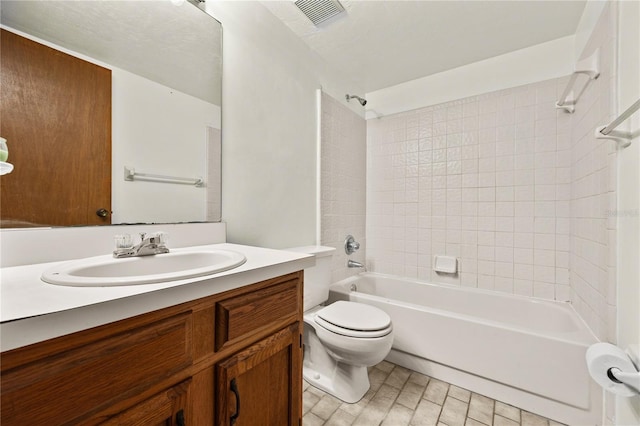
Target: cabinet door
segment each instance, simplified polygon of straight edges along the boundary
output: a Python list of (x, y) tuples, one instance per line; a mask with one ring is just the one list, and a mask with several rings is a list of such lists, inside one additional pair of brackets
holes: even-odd
[(302, 378), (302, 368), (301, 327), (300, 323), (296, 323), (262, 340), (220, 363), (216, 367), (216, 424), (220, 426), (246, 426), (299, 425), (301, 420)]
[(156, 395), (113, 417), (100, 425), (103, 426), (186, 426), (189, 415), (187, 409), (189, 394), (189, 388), (191, 380), (187, 380)]

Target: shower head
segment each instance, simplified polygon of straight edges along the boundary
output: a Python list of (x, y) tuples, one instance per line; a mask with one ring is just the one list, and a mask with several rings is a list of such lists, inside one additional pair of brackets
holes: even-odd
[(347, 101), (348, 101), (353, 98), (357, 99), (362, 106), (365, 106), (367, 102), (367, 100), (361, 97), (356, 95), (352, 95), (346, 94), (345, 96)]

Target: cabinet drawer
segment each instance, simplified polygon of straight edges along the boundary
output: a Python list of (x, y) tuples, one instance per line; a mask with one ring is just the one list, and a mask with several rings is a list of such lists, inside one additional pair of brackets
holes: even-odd
[(45, 424), (50, 425), (71, 423), (115, 402), (137, 394), (141, 391), (191, 365), (191, 315), (187, 312), (154, 323), (121, 333), (78, 347), (68, 344), (57, 353), (40, 360), (2, 372), (2, 424)]
[(277, 324), (282, 325), (296, 320), (302, 309), (301, 286), (297, 277), (247, 294), (220, 301), (216, 305), (215, 347), (217, 351), (252, 334), (258, 333)]

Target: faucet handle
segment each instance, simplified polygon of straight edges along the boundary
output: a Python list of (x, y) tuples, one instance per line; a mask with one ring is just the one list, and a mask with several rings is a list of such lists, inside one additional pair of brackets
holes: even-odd
[(156, 233), (155, 232), (154, 238), (156, 238), (156, 243), (161, 245), (165, 245), (167, 244), (169, 239), (167, 233), (160, 231)]
[(120, 235), (116, 235), (114, 236), (115, 248), (118, 249), (127, 249), (132, 247), (133, 245), (133, 240), (131, 235), (129, 234), (122, 234)]
[(352, 235), (348, 235), (345, 240), (344, 246), (346, 255), (350, 255), (352, 254), (360, 248), (360, 244), (356, 241)]

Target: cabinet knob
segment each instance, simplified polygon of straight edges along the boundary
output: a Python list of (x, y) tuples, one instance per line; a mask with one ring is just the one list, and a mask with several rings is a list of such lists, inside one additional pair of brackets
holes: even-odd
[(234, 414), (230, 416), (230, 425), (233, 426), (235, 423), (240, 414), (240, 397), (235, 378), (231, 380), (230, 387), (231, 392), (233, 392), (235, 396), (236, 400), (236, 409)]
[(101, 208), (96, 211), (96, 215), (102, 218), (104, 218), (108, 216), (109, 212), (107, 209)]

